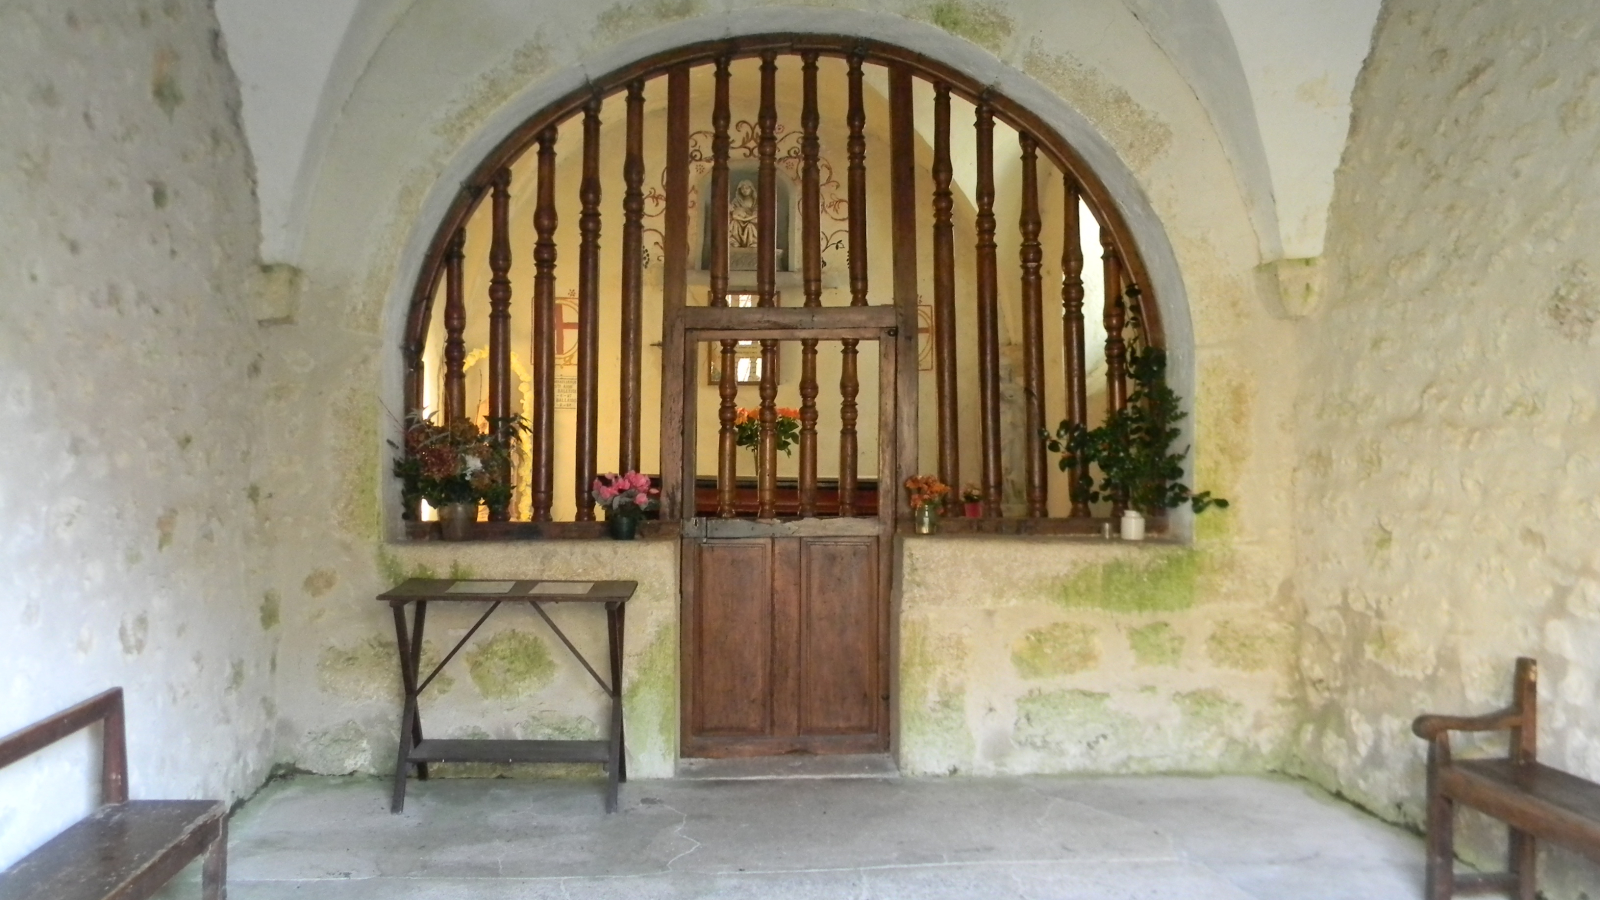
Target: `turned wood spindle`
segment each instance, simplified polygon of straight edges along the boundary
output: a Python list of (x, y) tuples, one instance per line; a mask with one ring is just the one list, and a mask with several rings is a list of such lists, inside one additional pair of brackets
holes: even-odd
[[(760, 106), (758, 116), (758, 146), (757, 285), (758, 307), (769, 308), (775, 305), (776, 265), (776, 52), (768, 51), (761, 55)], [(777, 419), (776, 403), (777, 385), (777, 340), (762, 340), (760, 344), (762, 368), (759, 390), (759, 459), (757, 491), (757, 518), (768, 519), (776, 517)]]
[(938, 415), (939, 480), (955, 489), (959, 488), (960, 470), (959, 410), (956, 328), (954, 239), (951, 147), (950, 142), (951, 111), (949, 86), (941, 82), (935, 86), (933, 178), (933, 227), (934, 357)]
[(645, 163), (643, 150), (644, 80), (636, 79), (629, 83), (626, 104), (626, 130), (623, 175), (624, 180), (621, 291), (621, 364), (619, 446), (618, 472), (639, 471), (641, 451), (642, 378), (643, 228)]
[(1032, 135), (1022, 132), (1019, 136), (1022, 166), (1020, 229), (1021, 294), (1024, 353), (1024, 436), (1027, 513), (1028, 517), (1045, 517), (1048, 513), (1047, 463), (1046, 448), (1040, 433), (1044, 430), (1045, 402), (1042, 285), (1043, 248), (1040, 239), (1042, 224), (1039, 203), (1037, 144)]
[[(848, 65), (847, 155), (848, 159), (848, 260), (851, 306), (867, 306), (868, 287), (866, 200), (867, 189), (863, 59), (859, 53), (851, 55)], [(857, 340), (844, 340), (842, 344), (840, 388), (841, 396), (840, 458), (838, 484), (838, 516), (854, 517), (859, 453), (856, 425), (859, 417), (857, 401), (859, 389)]]
[(593, 521), (595, 516), (591, 487), (598, 469), (597, 455), (599, 410), (598, 377), (601, 204), (602, 194), (599, 162), (602, 100), (597, 94), (585, 105), (582, 127), (583, 142), (582, 159), (583, 170), (580, 185), (578, 308), (578, 363), (575, 474), (576, 521)]
[[(489, 288), (489, 393), (488, 429), (497, 431), (507, 427), (512, 416), (510, 306), (512, 291), (509, 275), (512, 259), (509, 231), (511, 169), (507, 167), (498, 171), (492, 182), (492, 222), (489, 261), (491, 276)], [(489, 518), (493, 521), (509, 520), (509, 506), (499, 507), (490, 507)], [(509, 462), (503, 462), (498, 476), (504, 481), (510, 480)]]
[(975, 125), (977, 178), (976, 259), (980, 413), (982, 457), (982, 480), (986, 515), (999, 516), (1002, 485), (1002, 461), (1000, 423), (998, 291), (993, 140), (994, 127), (993, 110), (986, 98), (977, 105)]
[[(804, 307), (821, 306), (822, 278), (822, 243), (820, 213), (820, 152), (817, 71), (818, 54), (813, 50), (802, 53), (803, 77), (801, 156), (801, 217)], [(799, 389), (801, 398), (799, 444), (798, 515), (802, 517), (816, 516), (817, 470), (817, 397), (819, 393), (817, 378), (817, 340), (802, 340), (802, 371)]]
[(532, 515), (533, 521), (551, 521), (554, 496), (555, 371), (556, 361), (555, 274), (558, 252), (555, 236), (558, 225), (556, 201), (556, 159), (557, 129), (552, 125), (538, 136), (536, 206), (534, 216), (536, 239), (534, 250), (535, 273), (533, 343), (533, 421), (531, 425)]
[[(1062, 178), (1064, 183), (1062, 282), (1064, 370), (1066, 390), (1066, 420), (1074, 426), (1088, 427), (1085, 321), (1083, 311), (1085, 294), (1082, 277), (1084, 263), (1080, 218), (1080, 187), (1069, 173)], [(1070, 517), (1086, 517), (1091, 515), (1086, 493), (1081, 486), (1090, 473), (1087, 462), (1077, 465), (1069, 474)]]
[(444, 310), (445, 339), (444, 346), (444, 381), (442, 421), (448, 423), (464, 416), (466, 407), (464, 365), (466, 353), (463, 336), (467, 322), (463, 282), (465, 229), (459, 228), (447, 247), (444, 262), (445, 305)]
[[(708, 214), (711, 219), (710, 236), (710, 306), (726, 308), (729, 264), (729, 180), (728, 159), (730, 151), (729, 127), (731, 119), (729, 104), (730, 61), (726, 56), (717, 59), (714, 79), (712, 165)], [(737, 413), (736, 341), (724, 340), (720, 345), (718, 477), (717, 481), (718, 515), (726, 519), (736, 515), (738, 434), (735, 424)]]

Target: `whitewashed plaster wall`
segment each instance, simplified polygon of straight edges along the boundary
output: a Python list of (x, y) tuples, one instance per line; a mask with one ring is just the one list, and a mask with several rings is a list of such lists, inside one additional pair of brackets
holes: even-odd
[[(126, 690), (131, 788), (134, 798), (241, 797), (261, 784), (272, 761), (273, 675), (278, 607), (262, 592), (253, 447), (262, 393), (252, 311), (257, 227), (245, 144), (237, 123), (238, 92), (205, 0), (117, 3), (15, 0), (0, 7), (0, 244), (0, 519), (0, 733), (5, 733), (118, 684)], [(0, 866), (7, 865), (88, 809), (99, 776), (88, 733), (0, 772)]]
[[(1519, 3), (1395, 0), (1387, 5), (1369, 65), (1355, 94), (1352, 138), (1339, 176), (1327, 255), (1334, 265), (1328, 307), (1305, 325), (1300, 423), (1298, 595), (1305, 608), (1303, 679), (1311, 716), (1302, 745), (1309, 773), (1386, 816), (1415, 824), (1422, 816), (1424, 744), (1409, 733), (1410, 718), (1421, 711), (1486, 712), (1507, 702), (1513, 657), (1532, 655), (1541, 662), (1541, 757), (1588, 778), (1600, 777), (1600, 720), (1595, 691), (1600, 678), (1600, 560), (1594, 539), (1600, 520), (1600, 375), (1595, 365), (1600, 315), (1600, 69), (1600, 32), (1590, 6), (1550, 0)], [(1546, 862), (1548, 897), (1594, 896), (1600, 884), (1593, 866), (1553, 850)]]
[[(1155, 677), (1156, 696), (1138, 700), (1140, 720), (1189, 729), (1170, 758), (1186, 769), (1236, 766), (1238, 757), (1206, 752), (1243, 720), (1185, 716), (1177, 687), (1187, 673), (1201, 672), (1209, 708), (1239, 711), (1270, 743), (1293, 719), (1280, 586), (1289, 578), (1290, 399), (1292, 326), (1271, 317), (1251, 278), (1259, 257), (1252, 221), (1210, 118), (1139, 21), (1115, 0), (1082, 3), (942, 4), (921, 11), (932, 23), (884, 13), (876, 0), (820, 8), (774, 7), (759, 3), (471, 6), (436, 0), (412, 4), (388, 32), (339, 115), (309, 208), (300, 291), (265, 336), (263, 372), (274, 435), (263, 447), (265, 529), (288, 635), (281, 663), (281, 759), (318, 772), (388, 769), (397, 706), (387, 647), (391, 625), (372, 595), (408, 572), (554, 567), (566, 578), (615, 575), (617, 565), (656, 578), (676, 578), (672, 561), (645, 542), (619, 556), (611, 547), (516, 545), (445, 559), (433, 549), (395, 544), (397, 499), (387, 474), (399, 394), (399, 329), (423, 246), (460, 180), (503, 133), (584, 79), (663, 48), (725, 34), (810, 30), (879, 36), (940, 57), (1028, 104), (1076, 142), (1103, 174), (1145, 246), (1178, 355), (1174, 380), (1195, 403), (1194, 430), (1199, 486), (1234, 498), (1234, 510), (1200, 519), (1197, 538), (1214, 567), (1198, 578), (1195, 556), (1170, 569), (1158, 548), (1107, 572), (1099, 553), (1065, 543), (948, 555), (936, 565), (985, 567), (1003, 559), (1023, 567), (1005, 593), (1037, 605), (1029, 617), (997, 626), (956, 609), (924, 611), (932, 628), (947, 636), (983, 626), (973, 640), (1006, 648), (1060, 619), (1088, 616), (1070, 602), (1038, 608), (1038, 583), (1076, 578), (1098, 597), (1152, 582), (1161, 600), (1195, 612), (1172, 626), (1193, 648), (1175, 671)], [(494, 734), (528, 734), (527, 709), (582, 707), (584, 696), (563, 694), (563, 676), (522, 681), (509, 694), (457, 676), (449, 703), (486, 714), (475, 726)], [(664, 710), (676, 691), (676, 656), (654, 663), (649, 654), (675, 645), (674, 590), (649, 601), (639, 633), (630, 633), (629, 671), (662, 673), (653, 695)], [(1006, 676), (995, 690), (1095, 691), (1120, 675), (1148, 681), (1133, 650), (1123, 648), (1088, 668), (1042, 663), (1036, 681)], [(560, 653), (538, 630), (512, 623), (508, 667)], [(630, 767), (639, 776), (669, 772), (676, 716), (665, 716), (644, 744), (661, 752)], [(1083, 758), (1082, 769), (1133, 770), (1152, 765), (1132, 748), (1138, 729), (1127, 729), (1118, 752)], [(1165, 619), (1101, 608), (1108, 641)], [(1011, 601), (971, 578), (963, 597), (973, 608)], [(1218, 629), (1234, 619), (1261, 624), (1246, 635)], [(1248, 756), (1258, 764), (1274, 748), (1257, 746)], [(1226, 648), (1245, 647), (1242, 665)]]

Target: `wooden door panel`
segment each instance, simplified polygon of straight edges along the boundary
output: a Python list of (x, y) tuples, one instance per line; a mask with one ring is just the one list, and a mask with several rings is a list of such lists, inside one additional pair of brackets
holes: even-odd
[(808, 735), (876, 734), (881, 706), (879, 680), (878, 537), (810, 538), (802, 541), (798, 598), (799, 638), (795, 645), (799, 675), (798, 732)]
[(694, 699), (695, 733), (707, 736), (766, 735), (769, 730), (771, 717), (769, 704), (772, 688), (772, 575), (771, 540), (756, 539), (706, 542), (700, 546), (696, 592)]

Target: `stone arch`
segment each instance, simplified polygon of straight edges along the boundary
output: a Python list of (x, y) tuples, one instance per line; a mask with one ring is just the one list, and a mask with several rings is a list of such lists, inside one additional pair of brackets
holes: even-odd
[[(877, 45), (898, 50), (1002, 96), (1068, 144), (1104, 191), (1103, 201), (1119, 218), (1144, 264), (1143, 281), (1151, 287), (1170, 359), (1168, 381), (1183, 398), (1194, 397), (1195, 375), (1193, 326), (1183, 276), (1166, 230), (1131, 167), (1084, 115), (1035, 79), (947, 32), (901, 18), (849, 10), (749, 10), (724, 16), (698, 18), (671, 24), (585, 55), (585, 59), (523, 85), (450, 154), (420, 204), (391, 273), (383, 323), (383, 398), (390, 409), (402, 408), (399, 352), (412, 293), (430, 246), (463, 183), (493, 150), (536, 114), (566, 97), (583, 92), (590, 83), (667, 51), (709, 42), (741, 39), (781, 31), (794, 34), (872, 34)], [(1185, 508), (1174, 515), (1174, 533), (1188, 535), (1191, 520)], [(1193, 416), (1184, 420), (1182, 443), (1193, 446)]]

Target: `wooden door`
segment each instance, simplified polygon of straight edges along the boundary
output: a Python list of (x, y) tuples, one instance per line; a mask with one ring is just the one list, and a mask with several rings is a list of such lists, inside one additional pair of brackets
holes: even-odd
[[(889, 552), (892, 547), (895, 473), (895, 327), (849, 331), (865, 350), (878, 349), (878, 392), (865, 399), (877, 407), (875, 486), (889, 491), (883, 503), (867, 503), (855, 490), (857, 514), (812, 482), (813, 517), (740, 515), (738, 504), (687, 520), (683, 542), (683, 674), (682, 755), (690, 757), (887, 752), (889, 745)], [(694, 472), (695, 414), (685, 410), (686, 471)], [(809, 327), (804, 333), (826, 340), (828, 330)], [(859, 487), (840, 480), (833, 492)], [(716, 423), (715, 409), (701, 421)], [(709, 346), (690, 338), (684, 346)]]

